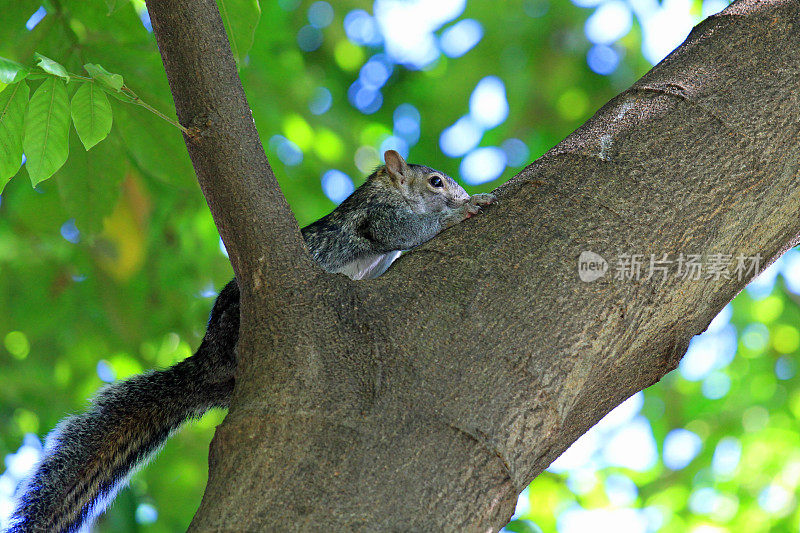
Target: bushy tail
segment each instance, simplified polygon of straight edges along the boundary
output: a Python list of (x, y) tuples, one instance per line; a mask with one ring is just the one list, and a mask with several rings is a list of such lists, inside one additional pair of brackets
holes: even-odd
[(9, 533), (68, 533), (75, 532), (98, 516), (111, 501), (133, 472), (155, 454), (172, 433), (188, 419), (198, 417), (213, 407), (228, 407), (234, 383), (235, 358), (233, 353), (238, 335), (238, 288), (233, 281), (220, 295), (212, 312), (207, 334), (195, 355), (165, 370), (153, 371), (105, 387), (97, 393), (88, 412), (63, 419), (47, 438), (42, 460), (24, 486), (13, 516)]
[(196, 355), (166, 370), (150, 372), (104, 388), (97, 394), (87, 412), (64, 419), (48, 436), (42, 461), (24, 487), (12, 520), (11, 533), (44, 532), (73, 532), (100, 514), (136, 469), (147, 462), (175, 430), (188, 419), (199, 416), (214, 406), (226, 407), (233, 387), (233, 379), (209, 386), (207, 376), (197, 375)]

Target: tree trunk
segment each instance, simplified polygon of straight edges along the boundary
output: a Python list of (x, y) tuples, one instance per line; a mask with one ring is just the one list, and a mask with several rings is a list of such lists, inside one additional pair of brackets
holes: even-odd
[[(187, 144), (203, 189), (232, 259), (244, 298), (235, 399), (211, 446), (209, 483), (191, 530), (496, 531), (510, 519), (519, 491), (613, 407), (674, 369), (690, 341), (757, 272), (734, 271), (737, 257), (761, 256), (760, 269), (796, 243), (800, 230), (800, 100), (800, 4), (798, 0), (739, 1), (699, 25), (681, 47), (552, 150), (496, 191), (500, 203), (401, 258), (381, 279), (362, 283), (323, 273), (310, 262), (257, 138), (213, 0), (150, 0), (148, 6), (182, 124), (197, 128)], [(679, 273), (679, 254), (697, 254), (705, 267), (730, 255), (730, 278), (708, 270), (697, 280)], [(577, 264), (580, 253), (591, 251), (610, 261), (608, 273), (593, 282), (580, 281)], [(628, 253), (642, 256), (642, 276), (615, 266)], [(668, 269), (646, 280), (651, 254), (658, 260), (668, 253)]]

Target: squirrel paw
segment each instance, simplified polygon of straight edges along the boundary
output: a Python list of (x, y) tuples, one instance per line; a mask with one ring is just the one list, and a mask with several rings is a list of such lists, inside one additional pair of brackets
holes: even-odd
[(490, 193), (479, 193), (471, 196), (469, 202), (474, 205), (481, 206), (489, 205), (494, 203), (498, 200), (495, 195)]
[(490, 205), (496, 202), (496, 196), (490, 193), (479, 193), (470, 197), (470, 198), (466, 205), (466, 219), (481, 212), (482, 210), (482, 206)]

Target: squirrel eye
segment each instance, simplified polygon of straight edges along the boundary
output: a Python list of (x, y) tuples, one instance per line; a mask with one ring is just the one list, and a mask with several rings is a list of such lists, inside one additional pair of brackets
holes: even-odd
[(429, 182), (432, 187), (437, 188), (442, 188), (443, 186), (443, 182), (440, 176), (434, 175), (429, 178)]

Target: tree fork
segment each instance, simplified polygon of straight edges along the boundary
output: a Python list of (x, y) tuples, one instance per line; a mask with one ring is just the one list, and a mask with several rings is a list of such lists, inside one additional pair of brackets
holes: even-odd
[(589, 284), (577, 276), (577, 258), (585, 250), (610, 260), (623, 254), (683, 254), (762, 256), (762, 267), (796, 243), (800, 230), (800, 103), (796, 86), (800, 75), (799, 0), (740, 0), (696, 27), (684, 44), (629, 89), (600, 109), (587, 123), (498, 190), (501, 203), (399, 259), (382, 278), (368, 282), (349, 282), (310, 267), (295, 225), (258, 142), (213, 0), (151, 0), (148, 5), (182, 125), (198, 127), (201, 140), (186, 138), (199, 179), (236, 269), (251, 289), (243, 308), (239, 371), (233, 404), (212, 445), (209, 484), (191, 530), (302, 530), (495, 531), (509, 520), (519, 491), (614, 406), (674, 368), (689, 342), (753, 276), (688, 280), (670, 270), (663, 278), (616, 280), (611, 273)]

